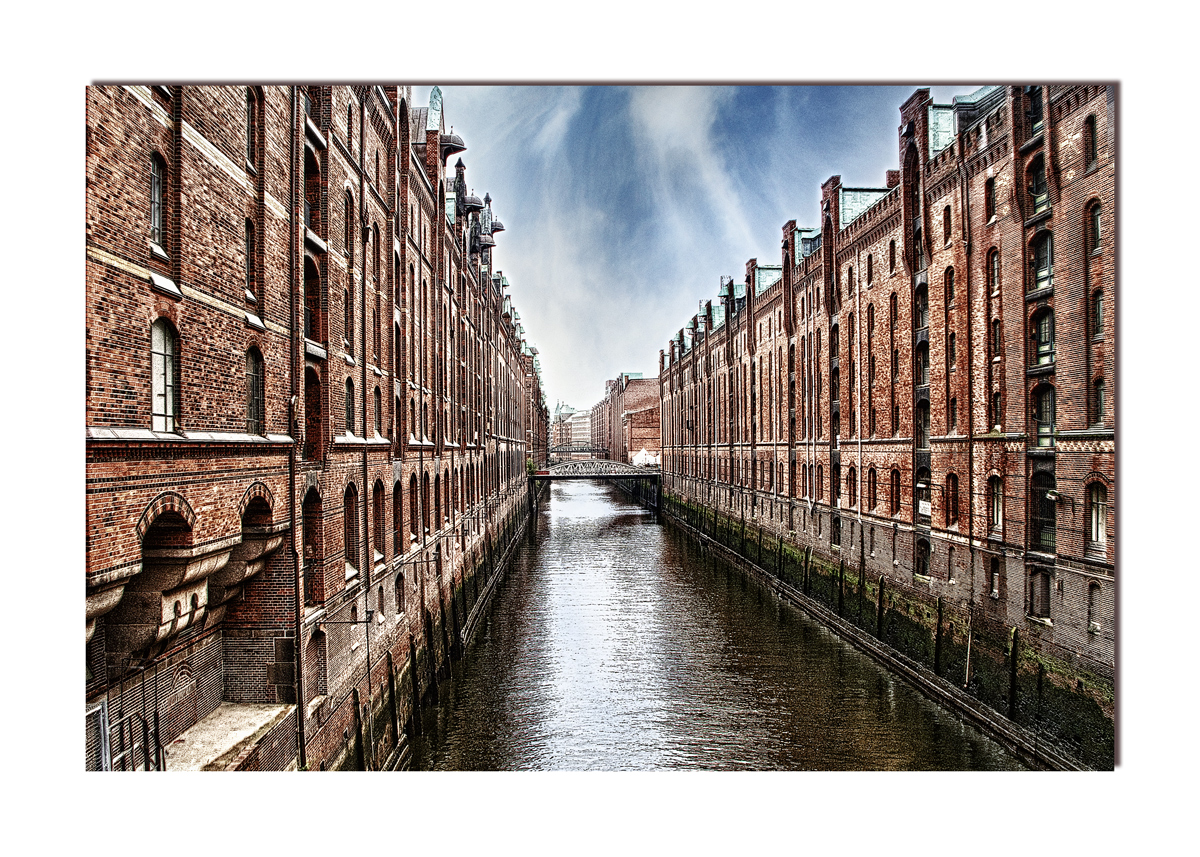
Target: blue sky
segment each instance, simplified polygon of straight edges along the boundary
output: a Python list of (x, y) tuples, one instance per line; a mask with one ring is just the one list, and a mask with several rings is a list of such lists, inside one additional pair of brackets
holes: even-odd
[[(741, 278), (748, 258), (777, 264), (783, 223), (794, 217), (801, 225), (816, 225), (821, 183), (836, 173), (847, 186), (883, 187), (886, 169), (897, 168), (899, 106), (919, 85), (893, 86), (442, 86), (445, 122), (464, 138), (468, 185), (481, 197), (487, 192), (506, 231), (497, 235), (496, 267), (506, 275), (530, 342), (539, 348), (550, 408), (559, 398), (577, 408), (590, 407), (603, 395), (604, 381), (623, 371), (657, 375), (658, 352), (706, 298), (715, 297), (722, 274)], [(935, 86), (932, 96), (942, 103), (977, 86)], [(414, 87), (414, 105), (426, 106), (431, 86)]]

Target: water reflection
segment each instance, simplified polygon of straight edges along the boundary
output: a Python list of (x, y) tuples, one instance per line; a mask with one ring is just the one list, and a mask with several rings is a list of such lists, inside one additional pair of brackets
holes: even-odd
[(612, 487), (586, 482), (557, 482), (540, 513), (535, 535), (527, 542), (499, 592), (490, 617), (416, 743), (414, 767), (446, 770), (855, 769), (1020, 769), (1022, 765), (991, 740), (938, 707), (766, 590), (701, 550), (679, 532), (653, 523), (651, 516)]

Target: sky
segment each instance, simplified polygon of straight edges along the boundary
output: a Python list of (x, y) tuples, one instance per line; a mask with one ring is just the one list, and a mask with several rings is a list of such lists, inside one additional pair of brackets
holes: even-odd
[[(886, 170), (898, 168), (899, 107), (920, 84), (892, 86), (716, 86), (694, 85), (622, 86), (442, 86), (444, 122), (464, 138), (467, 185), (481, 198), (487, 193), (506, 230), (498, 235), (493, 265), (506, 276), (529, 342), (539, 350), (548, 407), (561, 400), (576, 408), (588, 408), (602, 398), (605, 381), (624, 371), (656, 377), (659, 352), (705, 300), (715, 298), (722, 274), (742, 279), (748, 259), (778, 265), (783, 224), (793, 218), (802, 226), (817, 226), (821, 183), (837, 174), (848, 187), (884, 187)], [(948, 103), (954, 95), (973, 91), (978, 85), (930, 87), (936, 103)], [(427, 106), (431, 85), (414, 87), (413, 107)]]

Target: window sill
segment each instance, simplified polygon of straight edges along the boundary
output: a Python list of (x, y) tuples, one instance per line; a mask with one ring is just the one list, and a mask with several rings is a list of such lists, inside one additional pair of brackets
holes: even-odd
[(1053, 205), (1048, 205), (1040, 211), (1034, 212), (1030, 217), (1025, 220), (1024, 224), (1025, 228), (1033, 228), (1041, 224), (1052, 216), (1053, 212)]
[(1028, 367), (1026, 371), (1027, 377), (1037, 377), (1051, 375), (1055, 373), (1056, 366), (1055, 361), (1043, 364)]
[(149, 275), (150, 286), (152, 290), (156, 291), (169, 296), (177, 300), (182, 300), (183, 294), (173, 280), (158, 274), (151, 272)]
[(1022, 155), (1029, 153), (1035, 149), (1043, 143), (1044, 130), (1040, 130), (1024, 143), (1020, 146), (1019, 151)]
[(151, 255), (154, 257), (164, 261), (169, 261), (169, 257), (165, 250), (157, 243), (151, 240), (150, 245)]
[(1040, 617), (1027, 615), (1026, 617), (1027, 621), (1037, 623), (1049, 627), (1053, 627), (1053, 623), (1051, 619), (1046, 617)]
[(1025, 298), (1026, 302), (1031, 302), (1047, 298), (1053, 295), (1053, 284), (1041, 287), (1027, 292)]

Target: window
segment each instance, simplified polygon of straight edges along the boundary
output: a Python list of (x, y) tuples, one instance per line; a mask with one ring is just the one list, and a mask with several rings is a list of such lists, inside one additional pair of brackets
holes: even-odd
[(348, 287), (343, 294), (343, 305), (344, 315), (343, 319), (344, 331), (344, 345), (349, 355), (353, 356), (354, 348), (354, 325), (353, 296), (351, 291)]
[(253, 166), (256, 161), (255, 155), (256, 147), (256, 103), (253, 92), (249, 87), (246, 91), (246, 158), (247, 164)]
[(949, 402), (948, 417), (949, 433), (957, 433), (957, 401), (955, 397), (952, 397)]
[(943, 213), (943, 240), (944, 244), (949, 245), (951, 239), (952, 227), (952, 223), (951, 206), (945, 206)]
[(928, 327), (929, 312), (928, 301), (928, 290), (923, 286), (917, 289), (915, 293), (915, 304), (914, 308), (915, 312), (915, 328), (919, 330)]
[(1000, 357), (1003, 352), (1003, 340), (1001, 323), (999, 319), (993, 319), (991, 327), (992, 336), (991, 343), (993, 357)]
[(988, 290), (990, 294), (998, 294), (1000, 283), (1000, 255), (998, 249), (993, 249), (988, 253), (987, 264), (987, 269), (986, 273)]
[(246, 354), (246, 393), (247, 433), (254, 435), (265, 435), (265, 391), (264, 362), (260, 351), (255, 347), (251, 347)]
[(990, 561), (990, 575), (991, 592), (990, 594), (992, 598), (1000, 598), (1001, 577), (1000, 562), (998, 558), (993, 557)]
[(985, 219), (990, 221), (996, 217), (995, 178), (989, 178), (985, 181), (984, 190), (984, 207)]
[(824, 489), (823, 466), (819, 464), (817, 467), (816, 486), (817, 492), (817, 500), (824, 500)]
[(914, 480), (914, 499), (916, 503), (917, 519), (919, 523), (929, 524), (931, 516), (931, 475), (929, 469), (922, 467), (916, 472)]
[(1027, 172), (1028, 189), (1032, 213), (1037, 214), (1049, 208), (1049, 200), (1045, 169), (1045, 159), (1040, 153), (1033, 159)]
[(1096, 134), (1096, 120), (1094, 115), (1086, 117), (1083, 128), (1083, 150), (1086, 167), (1086, 169), (1091, 169), (1096, 166), (1098, 159), (1098, 148)]
[(1036, 446), (1043, 447), (1054, 447), (1055, 416), (1055, 391), (1053, 387), (1048, 385), (1040, 385), (1034, 390), (1033, 399), (1033, 406), (1036, 429)]
[(944, 280), (945, 302), (948, 306), (953, 304), (955, 295), (955, 278), (954, 269), (951, 267), (946, 269), (944, 276)]
[(1047, 310), (1034, 318), (1032, 336), (1034, 351), (1032, 363), (1039, 366), (1052, 364), (1055, 360), (1054, 318), (1052, 310)]
[(988, 519), (990, 530), (995, 533), (1001, 532), (1003, 525), (1004, 504), (1003, 491), (1003, 482), (999, 476), (989, 477), (988, 484), (989, 515)]
[(347, 377), (345, 387), (345, 426), (346, 434), (353, 435), (355, 409), (354, 406), (354, 387), (352, 379)]
[(849, 506), (852, 507), (857, 505), (857, 476), (855, 467), (850, 467), (848, 471), (847, 480), (847, 491)]
[(892, 432), (893, 436), (898, 436), (900, 431), (900, 409), (898, 404), (893, 406), (892, 413)]
[(1056, 546), (1056, 500), (1057, 496), (1055, 479), (1052, 474), (1041, 472), (1034, 474), (1031, 483), (1029, 504), (1030, 510), (1030, 549), (1053, 552)]
[(1047, 569), (1037, 568), (1030, 571), (1029, 582), (1028, 615), (1032, 617), (1050, 619), (1050, 608), (1051, 576)]
[(404, 576), (401, 572), (395, 579), (394, 587), (396, 611), (396, 615), (403, 615), (405, 611), (404, 582)]
[(1088, 633), (1092, 634), (1099, 633), (1100, 629), (1099, 616), (1098, 610), (1101, 590), (1099, 585), (1095, 583), (1090, 583), (1088, 589), (1087, 614), (1087, 619), (1088, 623), (1087, 627)]
[(928, 402), (922, 401), (916, 406), (916, 449), (929, 449), (930, 411)]
[(1092, 410), (1091, 421), (1093, 425), (1103, 425), (1104, 421), (1105, 387), (1105, 383), (1103, 378), (1098, 378), (1093, 381)]
[(411, 540), (415, 542), (419, 533), (418, 527), (419, 515), (418, 484), (416, 474), (410, 475), (409, 490), (409, 517)]
[(1101, 249), (1101, 207), (1098, 202), (1089, 207), (1088, 226), (1088, 248), (1091, 253), (1099, 253)]
[(898, 369), (899, 365), (899, 353), (898, 349), (893, 349), (892, 355), (891, 374), (891, 378), (894, 380), (898, 379), (899, 375)]
[(1001, 393), (997, 390), (992, 393), (991, 402), (991, 421), (995, 431), (1001, 431), (1002, 420)]
[(345, 492), (343, 513), (344, 519), (344, 540), (346, 573), (347, 579), (357, 574), (360, 562), (357, 488), (354, 483), (350, 483)]
[(927, 343), (923, 342), (917, 346), (915, 358), (916, 367), (916, 384), (919, 386), (925, 386), (930, 383), (929, 360), (929, 351)]
[(1104, 321), (1103, 294), (1102, 290), (1096, 290), (1092, 296), (1092, 304), (1091, 308), (1092, 322), (1092, 333), (1093, 337), (1099, 337), (1104, 335)]
[(891, 329), (896, 330), (898, 323), (898, 302), (896, 294), (894, 293), (890, 295), (889, 320)]
[(873, 283), (873, 262), (872, 255), (868, 253), (867, 260), (867, 270), (866, 279), (868, 287)]
[(1102, 484), (1094, 483), (1088, 487), (1087, 499), (1088, 507), (1087, 511), (1088, 521), (1086, 552), (1090, 555), (1102, 557), (1106, 557), (1107, 501), (1107, 488)]
[(152, 430), (164, 432), (175, 432), (178, 413), (178, 384), (179, 362), (177, 337), (174, 329), (168, 319), (160, 318), (152, 326), (151, 334), (152, 356)]
[(895, 269), (896, 251), (895, 241), (892, 239), (889, 243), (889, 273), (894, 273)]
[(947, 348), (947, 356), (948, 366), (950, 370), (954, 370), (956, 367), (956, 334), (952, 332), (948, 335)]
[(925, 577), (929, 576), (930, 542), (925, 539), (919, 539), (916, 544), (915, 549), (913, 574)]
[(353, 104), (347, 104), (346, 123), (346, 133), (347, 145), (352, 154), (353, 150)]
[(376, 386), (373, 392), (374, 420), (375, 433), (377, 436), (382, 435), (382, 414), (381, 395), (380, 388)]
[(1040, 87), (1032, 86), (1025, 88), (1027, 104), (1027, 111), (1026, 116), (1029, 123), (1029, 137), (1035, 136), (1043, 131), (1044, 121), (1042, 91)]
[(900, 510), (900, 471), (893, 469), (890, 475), (889, 510), (892, 515), (898, 514)]
[(1052, 287), (1053, 283), (1053, 244), (1051, 232), (1042, 232), (1034, 238), (1031, 248), (1031, 278), (1030, 283), (1033, 290)]
[(150, 218), (150, 241), (159, 246), (164, 245), (164, 227), (163, 206), (166, 188), (166, 164), (157, 153), (151, 156)]
[(256, 302), (255, 254), (255, 245), (254, 222), (248, 218), (245, 223), (245, 290), (247, 301)]
[(347, 191), (344, 201), (344, 228), (343, 239), (344, 245), (343, 249), (346, 256), (350, 261), (350, 266), (353, 267), (354, 253), (354, 201), (352, 195)]
[(946, 522), (947, 526), (953, 525), (958, 522), (959, 514), (959, 482), (956, 474), (952, 473), (947, 475), (946, 490)]
[(877, 478), (875, 469), (871, 468), (868, 472), (867, 485), (867, 500), (869, 509), (874, 510), (877, 505)]

